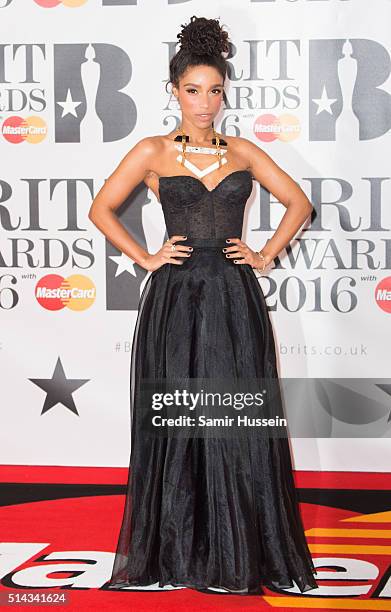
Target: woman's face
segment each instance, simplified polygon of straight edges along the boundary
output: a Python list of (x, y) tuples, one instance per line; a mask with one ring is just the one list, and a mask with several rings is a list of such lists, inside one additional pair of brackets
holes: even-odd
[(218, 113), (222, 102), (224, 89), (223, 82), (223, 78), (219, 72), (213, 67), (205, 65), (189, 67), (179, 80), (179, 88), (173, 86), (172, 90), (179, 102), (181, 109), (183, 119), (198, 127), (209, 127)]

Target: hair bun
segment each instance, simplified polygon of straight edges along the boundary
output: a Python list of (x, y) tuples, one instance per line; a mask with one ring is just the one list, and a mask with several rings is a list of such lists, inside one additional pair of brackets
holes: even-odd
[(182, 30), (177, 36), (181, 43), (181, 49), (191, 54), (198, 55), (219, 55), (223, 52), (229, 52), (228, 36), (228, 32), (224, 31), (220, 25), (217, 19), (209, 19), (202, 17), (197, 17), (193, 15), (190, 20), (190, 24), (181, 24)]

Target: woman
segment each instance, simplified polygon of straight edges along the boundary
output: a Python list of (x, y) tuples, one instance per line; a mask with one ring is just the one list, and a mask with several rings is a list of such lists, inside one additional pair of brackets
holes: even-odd
[[(286, 246), (312, 211), (312, 205), (297, 184), (254, 144), (244, 138), (223, 136), (214, 131), (213, 122), (221, 107), (227, 66), (223, 53), (228, 52), (228, 35), (216, 20), (193, 17), (178, 35), (182, 45), (170, 63), (170, 81), (181, 108), (181, 128), (162, 136), (146, 137), (136, 144), (105, 183), (92, 205), (89, 217), (113, 244), (151, 274), (142, 292), (132, 346), (131, 367), (131, 452), (126, 504), (109, 588), (160, 585), (248, 595), (263, 593), (261, 583), (271, 588), (291, 588), (294, 580), (301, 592), (318, 587), (313, 576), (315, 570), (305, 539), (294, 486), (288, 441), (285, 436), (193, 435), (148, 435), (144, 428), (147, 410), (142, 402), (141, 379), (184, 381), (215, 378), (227, 380), (258, 379), (278, 380), (273, 333), (264, 296), (253, 269), (263, 269)], [(161, 202), (169, 238), (156, 253), (147, 253), (126, 231), (113, 212), (142, 180)], [(258, 253), (241, 240), (244, 209), (252, 188), (252, 177), (259, 181), (288, 208), (274, 235)], [(278, 413), (280, 398), (275, 395), (273, 409)]]

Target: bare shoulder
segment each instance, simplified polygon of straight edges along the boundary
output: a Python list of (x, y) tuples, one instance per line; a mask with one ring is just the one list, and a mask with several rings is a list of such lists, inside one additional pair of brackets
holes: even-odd
[(156, 136), (147, 136), (138, 141), (132, 148), (128, 153), (128, 155), (134, 152), (141, 155), (146, 157), (153, 156), (159, 154), (163, 151), (164, 143), (163, 138), (158, 135)]
[(246, 160), (246, 161), (250, 170), (255, 157), (262, 158), (264, 162), (268, 160), (272, 161), (269, 155), (258, 145), (246, 138), (239, 136), (227, 136), (226, 139), (234, 154), (241, 158)]
[(248, 139), (240, 136), (224, 136), (223, 137), (227, 142), (232, 158), (234, 158), (238, 166), (242, 166), (246, 169), (252, 172), (253, 171), (254, 161), (257, 157), (258, 160), (262, 159), (264, 163), (267, 159), (271, 159), (260, 147)]
[(126, 152), (121, 161), (121, 170), (128, 173), (132, 172), (135, 175), (141, 180), (154, 174), (155, 167), (158, 160), (164, 156), (167, 144), (164, 136), (157, 135), (143, 137), (139, 140)]

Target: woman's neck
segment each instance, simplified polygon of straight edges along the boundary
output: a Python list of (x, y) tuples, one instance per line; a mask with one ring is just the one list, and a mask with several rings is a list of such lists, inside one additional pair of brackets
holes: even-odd
[(208, 126), (204, 128), (198, 128), (187, 124), (182, 122), (182, 129), (184, 134), (189, 136), (189, 144), (202, 145), (211, 144), (212, 138), (214, 137), (213, 126)]

